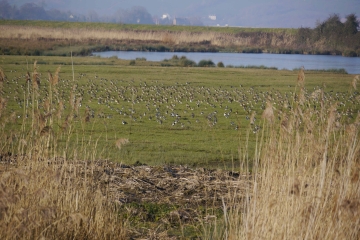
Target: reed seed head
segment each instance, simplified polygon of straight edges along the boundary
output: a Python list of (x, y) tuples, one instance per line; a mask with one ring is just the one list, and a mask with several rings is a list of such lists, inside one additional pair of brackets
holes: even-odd
[(275, 118), (274, 114), (273, 107), (270, 101), (268, 101), (267, 104), (267, 106), (264, 111), (262, 115), (262, 119), (263, 118), (270, 122), (271, 123), (273, 122)]
[(305, 83), (305, 79), (304, 66), (302, 66), (298, 74), (297, 82), (298, 86), (303, 87), (304, 87)]
[(129, 139), (125, 138), (121, 138), (119, 139), (115, 142), (115, 146), (119, 149), (121, 149), (123, 145), (125, 145), (129, 143)]
[(0, 82), (4, 82), (6, 78), (6, 76), (2, 68), (0, 68)]
[(6, 108), (7, 100), (5, 98), (0, 97), (0, 117), (2, 113), (2, 111)]
[(353, 90), (357, 90), (357, 81), (359, 81), (359, 75), (358, 75), (354, 77), (352, 81), (352, 87), (355, 89)]

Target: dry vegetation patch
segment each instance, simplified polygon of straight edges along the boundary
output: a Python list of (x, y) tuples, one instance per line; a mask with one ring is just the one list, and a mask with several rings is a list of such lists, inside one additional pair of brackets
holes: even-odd
[[(0, 204), (0, 221), (7, 226), (2, 229), (1, 236), (5, 238), (36, 238), (43, 237), (53, 239), (66, 239), (70, 238), (85, 239), (96, 239), (105, 237), (109, 239), (124, 239), (131, 236), (136, 237), (149, 237), (150, 229), (140, 231), (136, 228), (145, 222), (155, 222), (163, 237), (172, 235), (169, 229), (178, 228), (180, 224), (199, 225), (199, 220), (219, 217), (212, 211), (204, 212), (200, 209), (212, 208), (221, 209), (222, 201), (230, 201), (229, 193), (236, 189), (242, 197), (241, 192), (248, 188), (250, 183), (249, 176), (241, 176), (237, 173), (217, 170), (197, 169), (192, 169), (182, 166), (162, 166), (155, 167), (138, 164), (133, 166), (118, 164), (104, 160), (93, 162), (76, 162), (59, 159), (55, 161), (32, 162), (22, 158), (2, 155), (0, 162), (1, 187)], [(198, 228), (197, 235), (201, 232)]]
[[(0, 37), (0, 43), (3, 53), (8, 54), (27, 54), (36, 55), (51, 54), (46, 52), (57, 48), (60, 46), (77, 46), (90, 45), (94, 48), (97, 47), (101, 50), (135, 50), (162, 51), (221, 51), (228, 50), (240, 52), (243, 51), (254, 51), (253, 48), (258, 49), (255, 51), (268, 51), (265, 49), (289, 49), (294, 48), (295, 39), (294, 35), (279, 31), (273, 32), (240, 32), (236, 34), (203, 29), (199, 31), (182, 30), (184, 31), (158, 30), (114, 29), (88, 28), (56, 28), (37, 26), (23, 26), (7, 24), (0, 25), (0, 30), (3, 34)], [(92, 52), (84, 52), (80, 53), (75, 51), (76, 54), (88, 55)], [(15, 45), (13, 41), (19, 42)], [(37, 44), (41, 41), (41, 45)]]

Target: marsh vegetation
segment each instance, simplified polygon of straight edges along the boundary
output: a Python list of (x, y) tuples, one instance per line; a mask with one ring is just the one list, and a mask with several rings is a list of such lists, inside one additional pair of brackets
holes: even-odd
[(360, 232), (360, 157), (359, 132), (360, 126), (358, 76), (323, 72), (287, 71), (264, 69), (163, 67), (147, 61), (139, 61), (132, 67), (128, 61), (116, 59), (2, 56), (1, 60), (0, 83), (1, 160), (0, 171), (0, 206), (1, 238), (8, 239), (25, 238), (87, 239), (91, 238), (122, 239), (145, 237), (157, 239), (195, 238), (210, 239), (230, 239), (299, 238), (358, 239)]
[(96, 51), (147, 51), (170, 52), (221, 52), (261, 53), (308, 54), (314, 54), (339, 55), (355, 57), (359, 55), (360, 34), (357, 29), (359, 25), (355, 14), (348, 14), (344, 23), (340, 21), (340, 15), (331, 15), (327, 20), (318, 23), (316, 28), (285, 29), (222, 27), (175, 26), (160, 25), (120, 24), (100, 23), (36, 21), (0, 20), (0, 29), (2, 33), (0, 37), (0, 53), (8, 55), (28, 55), (69, 56), (71, 51), (76, 55), (87, 56)]

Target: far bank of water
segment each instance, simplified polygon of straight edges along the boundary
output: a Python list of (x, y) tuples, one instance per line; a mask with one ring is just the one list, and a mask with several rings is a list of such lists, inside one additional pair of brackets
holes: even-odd
[(173, 55), (177, 55), (179, 57), (183, 56), (196, 62), (205, 59), (211, 59), (216, 64), (219, 62), (223, 62), (226, 67), (226, 65), (239, 66), (257, 66), (274, 67), (278, 69), (285, 69), (290, 70), (297, 69), (303, 66), (309, 70), (345, 69), (350, 74), (360, 74), (360, 58), (326, 55), (311, 55), (289, 54), (271, 54), (263, 53), (259, 54), (251, 53), (214, 53), (192, 52), (149, 52), (127, 51), (110, 51), (106, 52), (94, 52), (93, 55), (106, 58), (116, 56), (121, 59), (130, 60), (134, 60), (137, 58), (145, 58), (149, 61), (161, 61), (165, 59), (170, 59)]

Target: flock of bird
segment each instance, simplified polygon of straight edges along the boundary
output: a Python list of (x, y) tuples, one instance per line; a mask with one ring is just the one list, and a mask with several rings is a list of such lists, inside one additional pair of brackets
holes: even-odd
[[(114, 119), (125, 125), (131, 122), (141, 123), (146, 121), (174, 128), (191, 128), (197, 124), (205, 124), (213, 128), (219, 125), (223, 128), (238, 130), (240, 126), (247, 122), (252, 127), (254, 134), (261, 129), (260, 118), (269, 100), (274, 108), (278, 113), (289, 111), (292, 105), (291, 101), (297, 97), (294, 93), (294, 86), (289, 86), (289, 90), (284, 92), (274, 89), (260, 90), (255, 87), (245, 87), (240, 84), (236, 86), (204, 86), (188, 82), (169, 84), (171, 83), (148, 82), (140, 80), (112, 80), (81, 73), (77, 75), (76, 84), (71, 80), (61, 79), (57, 87), (58, 91), (56, 98), (61, 100), (65, 103), (73, 101), (79, 111), (85, 111), (88, 115), (88, 120), (95, 118), (105, 118)], [(17, 104), (9, 104), (18, 114), (18, 118), (21, 118), (21, 114), (24, 104), (28, 105), (32, 103), (28, 99), (31, 90), (26, 81), (26, 74), (12, 72), (13, 77), (6, 80), (2, 91), (9, 101), (13, 101)], [(359, 110), (357, 93), (339, 92), (330, 91), (323, 94), (324, 101), (337, 101), (340, 107), (338, 111), (339, 115), (353, 118)], [(304, 94), (306, 101), (306, 105), (314, 111), (318, 111), (321, 87), (310, 90), (306, 90)], [(42, 107), (42, 99), (46, 99), (49, 94), (47, 84), (42, 84), (39, 91), (41, 96), (38, 104)], [(47, 81), (44, 73), (40, 78), (43, 83)]]

